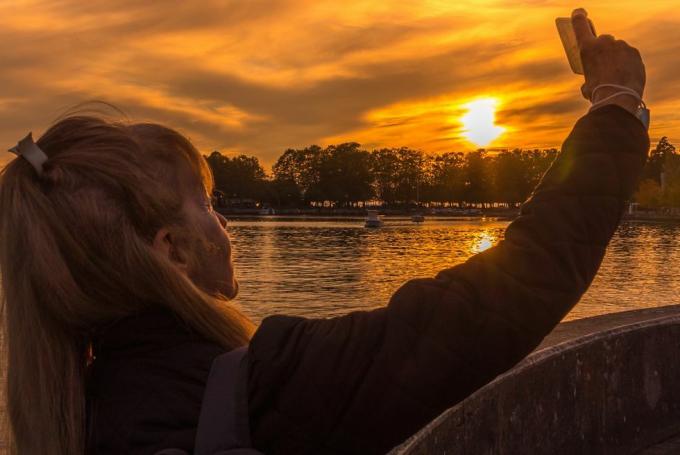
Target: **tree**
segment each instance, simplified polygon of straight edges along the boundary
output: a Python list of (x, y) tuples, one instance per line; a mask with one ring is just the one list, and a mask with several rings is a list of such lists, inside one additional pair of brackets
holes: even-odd
[(266, 187), (266, 197), (264, 201), (278, 207), (285, 206), (292, 206), (294, 207), (302, 205), (302, 195), (298, 186), (293, 180), (283, 180), (275, 178), (268, 181)]
[[(501, 202), (513, 206), (525, 200), (557, 155), (558, 150), (512, 150), (493, 155), (482, 149), (469, 153), (453, 152), (431, 155), (407, 147), (378, 149), (369, 153), (356, 142), (325, 146), (312, 145), (301, 149), (286, 149), (275, 162), (271, 179), (266, 175), (257, 158), (244, 155), (229, 158), (216, 151), (206, 158), (213, 171), (217, 188), (228, 198), (248, 198), (277, 205), (296, 206), (330, 202), (337, 207), (348, 207), (377, 197), (389, 206), (402, 206), (415, 203), (484, 204)], [(658, 176), (663, 172), (669, 182), (679, 181), (673, 146), (664, 138), (656, 149), (657, 161), (663, 162)], [(674, 189), (669, 189), (667, 201), (675, 201)]]
[(361, 201), (365, 201), (373, 197), (373, 193), (371, 169), (371, 158), (368, 152), (360, 149), (360, 144), (352, 142), (328, 146), (323, 152), (319, 164), (319, 188), (324, 200), (332, 201), (337, 205), (344, 206)]
[(665, 158), (663, 168), (663, 185), (662, 189), (663, 193), (663, 204), (668, 207), (680, 207), (680, 155), (675, 153), (668, 153)]
[(662, 194), (660, 184), (653, 179), (645, 179), (640, 182), (637, 191), (634, 196), (634, 200), (644, 207), (649, 208), (655, 208), (661, 206)]
[(320, 162), (323, 150), (318, 145), (313, 145), (302, 149), (287, 149), (278, 159), (273, 168), (274, 180), (280, 182), (278, 184), (290, 189), (296, 186), (295, 192), (299, 193), (305, 205), (311, 202), (324, 201), (319, 189), (320, 173)]
[(436, 156), (431, 159), (431, 175), (430, 192), (426, 194), (427, 201), (446, 202), (451, 203), (455, 202), (459, 203), (463, 200), (465, 188), (463, 174), (464, 154), (459, 152), (448, 152)]
[(225, 156), (216, 151), (206, 159), (214, 175), (216, 189), (224, 192), (227, 198), (250, 198), (259, 200), (265, 195), (266, 175), (264, 170), (256, 157), (241, 155), (231, 158)]
[(661, 175), (666, 157), (675, 154), (675, 147), (669, 142), (668, 138), (664, 136), (660, 140), (656, 147), (651, 151), (643, 172), (643, 179), (652, 179), (661, 184)]
[(523, 151), (523, 159), (525, 162), (528, 169), (525, 184), (525, 198), (529, 196), (530, 193), (536, 186), (545, 173), (559, 154), (559, 150), (553, 148), (540, 151), (542, 150), (533, 149), (535, 150)]
[(376, 196), (390, 206), (396, 202), (396, 190), (397, 182), (395, 178), (399, 167), (399, 159), (392, 149), (386, 148), (375, 150), (371, 153), (370, 167), (374, 180), (374, 192)]
[(406, 147), (403, 147), (395, 150), (398, 165), (394, 176), (395, 182), (395, 196), (397, 200), (403, 203), (408, 203), (416, 200), (420, 182), (423, 177), (423, 173), (422, 168), (424, 160), (424, 154), (420, 151), (411, 149)]
[(514, 149), (516, 150), (503, 152), (496, 156), (493, 162), (493, 184), (491, 198), (494, 202), (502, 202), (510, 205), (514, 205), (523, 201), (527, 196), (527, 192), (526, 183), (529, 178), (529, 171), (524, 155), (520, 149)]
[(464, 186), (465, 184), (464, 195), (464, 200), (469, 203), (480, 203), (484, 204), (489, 201), (490, 188), (491, 184), (490, 172), (490, 167), (484, 150), (476, 150), (478, 151), (468, 153), (465, 157), (463, 172)]

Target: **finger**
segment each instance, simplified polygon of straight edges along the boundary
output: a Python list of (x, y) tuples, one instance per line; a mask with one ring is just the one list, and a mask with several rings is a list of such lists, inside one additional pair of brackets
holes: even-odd
[(572, 14), (572, 23), (579, 48), (583, 48), (584, 44), (588, 43), (596, 38), (588, 20), (586, 11), (582, 9), (576, 9)]

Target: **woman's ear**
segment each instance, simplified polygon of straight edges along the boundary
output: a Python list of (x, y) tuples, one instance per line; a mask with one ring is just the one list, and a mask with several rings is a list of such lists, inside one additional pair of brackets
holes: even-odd
[(166, 258), (182, 271), (183, 273), (187, 274), (188, 268), (186, 257), (185, 255), (181, 253), (171, 231), (167, 228), (161, 228), (155, 235), (152, 246), (156, 252)]

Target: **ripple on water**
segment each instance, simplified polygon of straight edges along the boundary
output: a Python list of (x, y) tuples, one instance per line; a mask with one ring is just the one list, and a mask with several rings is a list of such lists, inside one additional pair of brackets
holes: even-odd
[[(502, 238), (507, 222), (472, 220), (462, 221), (428, 218), (425, 223), (417, 225), (406, 219), (388, 219), (385, 227), (378, 229), (364, 229), (362, 219), (332, 220), (314, 220), (230, 221), (229, 231), (234, 245), (234, 260), (241, 285), (241, 292), (238, 301), (247, 313), (258, 321), (270, 314), (287, 314), (311, 317), (328, 317), (384, 306), (401, 284), (412, 278), (433, 276), (440, 270), (463, 262), (472, 255), (493, 245)], [(622, 225), (612, 241), (599, 272), (588, 292), (566, 319), (571, 319), (624, 310), (680, 303), (680, 228), (680, 224), (646, 223), (629, 222)]]

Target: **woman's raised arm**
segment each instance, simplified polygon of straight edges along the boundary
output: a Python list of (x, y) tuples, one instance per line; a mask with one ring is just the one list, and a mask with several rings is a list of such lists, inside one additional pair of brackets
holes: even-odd
[[(458, 402), (528, 355), (578, 301), (593, 279), (644, 164), (650, 144), (646, 129), (633, 114), (625, 95), (579, 119), (563, 146), (562, 151), (522, 209), (519, 217), (508, 226), (505, 237), (497, 246), (473, 257), (464, 263), (440, 272), (435, 278), (410, 280), (397, 291), (386, 308), (323, 320), (276, 316), (265, 319), (250, 344), (249, 409), (254, 445), (267, 453), (385, 453), (449, 407)], [(589, 59), (605, 52), (610, 58), (610, 69), (601, 69), (598, 83), (621, 83), (605, 77), (638, 70), (642, 64), (636, 50), (608, 38), (593, 38), (591, 54), (583, 54), (586, 71), (593, 66)]]

